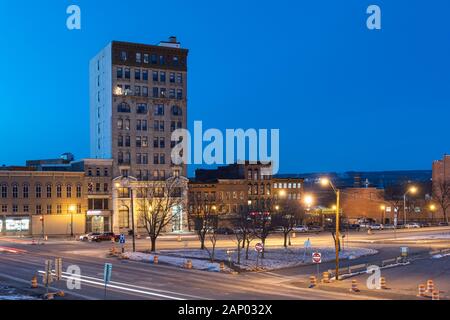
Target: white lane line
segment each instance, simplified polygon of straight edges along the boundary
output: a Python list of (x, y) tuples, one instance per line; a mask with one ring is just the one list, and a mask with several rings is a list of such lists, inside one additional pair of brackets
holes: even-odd
[[(108, 287), (121, 290), (126, 291), (142, 294), (159, 297), (162, 298), (176, 300), (185, 300), (185, 299), (167, 295), (160, 294), (148, 291), (134, 289), (121, 286), (118, 285), (108, 284)], [(100, 279), (92, 278), (97, 280), (99, 281), (95, 281), (84, 279), (82, 278), (85, 277), (86, 279), (86, 276), (80, 276), (80, 281), (83, 282), (96, 285), (103, 287), (104, 285), (104, 281)], [(73, 275), (69, 276), (67, 276), (63, 275), (62, 278), (69, 279), (74, 279)], [(45, 272), (41, 270), (37, 271), (41, 274), (44, 274)]]
[[(125, 286), (139, 289), (150, 290), (157, 292), (171, 294), (182, 296), (184, 296), (192, 298), (205, 300), (207, 299), (203, 297), (186, 294), (171, 291), (156, 289), (152, 288), (148, 288), (140, 286), (124, 283), (113, 281), (109, 282), (112, 284), (123, 285)], [(84, 278), (89, 279), (100, 281), (103, 283), (103, 279), (87, 276), (83, 276)], [(71, 274), (66, 272), (63, 272), (63, 274), (67, 274), (71, 276)]]

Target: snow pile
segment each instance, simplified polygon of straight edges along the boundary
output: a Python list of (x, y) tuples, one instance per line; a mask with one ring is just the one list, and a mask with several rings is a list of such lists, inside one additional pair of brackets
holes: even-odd
[[(220, 272), (220, 263), (212, 263), (207, 260), (195, 259), (189, 258), (192, 262), (192, 268), (194, 269), (207, 271), (214, 272)], [(159, 263), (171, 265), (179, 267), (184, 267), (187, 260), (187, 258), (182, 257), (165, 255), (161, 254), (157, 254), (159, 259)], [(133, 252), (127, 252), (123, 254), (126, 259), (143, 262), (153, 263), (155, 254), (150, 254), (139, 252), (131, 253)], [(231, 269), (225, 266), (224, 271), (227, 272), (231, 272)]]
[[(269, 270), (273, 270), (304, 265), (312, 263), (312, 252), (320, 252), (322, 255), (322, 263), (335, 260), (335, 251), (334, 247), (320, 247), (308, 249), (306, 253), (304, 248), (297, 248), (271, 247), (266, 249), (265, 258), (258, 257), (258, 269)], [(245, 270), (256, 270), (257, 253), (253, 250), (249, 250), (249, 259), (245, 260), (245, 250), (241, 250), (241, 263), (237, 265), (237, 251), (236, 247), (231, 255), (231, 260), (233, 264)], [(207, 252), (203, 250), (194, 249), (192, 250), (173, 250), (161, 251), (162, 255), (174, 257), (185, 257), (195, 259), (206, 259), (209, 257)], [(361, 257), (378, 253), (375, 249), (352, 247), (346, 249), (340, 253), (340, 259), (356, 259)], [(217, 249), (215, 256), (218, 261), (228, 261), (229, 257), (226, 249)]]

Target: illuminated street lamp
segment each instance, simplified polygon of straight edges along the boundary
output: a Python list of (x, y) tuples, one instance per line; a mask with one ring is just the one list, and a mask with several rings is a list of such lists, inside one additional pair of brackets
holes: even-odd
[(336, 216), (335, 221), (336, 219), (335, 241), (335, 246), (336, 256), (335, 260), (336, 268), (336, 280), (339, 280), (339, 249), (340, 217), (340, 208), (339, 210), (340, 202), (340, 190), (336, 188), (329, 178), (321, 178), (320, 181), (321, 185), (325, 187), (325, 186), (329, 186), (332, 188), (336, 195)]
[(418, 190), (417, 187), (413, 186), (411, 186), (405, 193), (403, 198), (404, 202), (403, 211), (404, 209), (404, 224), (405, 226), (407, 221), (406, 208), (406, 197), (409, 193), (414, 194), (416, 194)]
[(74, 235), (73, 228), (73, 215), (76, 210), (76, 206), (74, 205), (70, 205), (69, 207), (69, 211), (71, 215), (71, 237), (75, 236)]
[(431, 213), (431, 219), (433, 223), (434, 220), (434, 214), (436, 210), (436, 205), (434, 204), (430, 204), (429, 209), (429, 210)]
[(313, 197), (311, 196), (313, 195), (306, 195), (304, 198), (304, 202), (306, 206), (307, 205), (309, 209), (311, 207), (314, 201)]

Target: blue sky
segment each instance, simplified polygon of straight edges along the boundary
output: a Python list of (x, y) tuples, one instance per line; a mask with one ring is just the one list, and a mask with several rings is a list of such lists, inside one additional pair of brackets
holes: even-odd
[[(0, 25), (3, 37), (0, 61), (4, 76), (0, 79), (1, 109), (2, 122), (0, 134), (3, 139), (0, 155), (0, 164), (23, 164), (26, 159), (54, 157), (69, 150), (79, 158), (89, 157), (88, 87), (88, 60), (112, 39), (154, 44), (174, 34), (189, 50), (189, 127), (196, 120), (202, 120), (205, 128), (280, 128), (281, 172), (411, 169), (430, 169), (432, 160), (437, 159), (450, 150), (449, 128), (450, 110), (450, 28), (448, 20), (450, 2), (443, 0), (428, 1), (330, 0), (315, 1), (281, 0), (173, 1), (42, 0), (38, 1), (0, 1)], [(371, 4), (380, 5), (382, 12), (382, 31), (371, 31), (366, 28), (366, 7)], [(80, 5), (82, 13), (82, 31), (69, 31), (66, 27), (66, 8), (71, 4)]]

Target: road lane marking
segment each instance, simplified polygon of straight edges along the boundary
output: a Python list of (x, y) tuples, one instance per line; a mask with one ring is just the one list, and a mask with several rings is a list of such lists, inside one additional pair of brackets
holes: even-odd
[[(132, 286), (127, 284), (117, 285), (110, 283), (107, 288), (111, 288), (141, 294), (147, 295), (154, 296), (161, 298), (169, 299), (174, 300), (187, 300), (182, 298), (157, 293), (143, 290), (136, 289), (125, 287), (122, 285), (130, 286)], [(104, 287), (104, 283), (102, 279), (84, 276), (80, 276), (80, 281), (86, 283), (101, 286), (99, 287)], [(73, 279), (73, 275), (70, 276), (62, 275), (62, 278), (67, 279)], [(41, 270), (37, 271), (41, 274), (44, 274), (45, 272)], [(89, 280), (85, 278), (89, 278), (97, 280), (98, 281)], [(148, 290), (152, 290), (154, 289), (144, 288), (144, 289)], [(65, 274), (67, 274), (66, 271)]]

